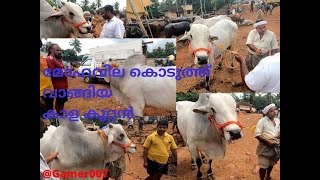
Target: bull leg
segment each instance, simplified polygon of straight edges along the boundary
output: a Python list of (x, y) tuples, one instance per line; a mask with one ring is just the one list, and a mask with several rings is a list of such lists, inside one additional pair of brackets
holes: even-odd
[(201, 158), (203, 163), (207, 163), (207, 161), (206, 157), (202, 151), (199, 151), (199, 154)]
[(210, 176), (210, 179), (214, 180), (215, 178), (213, 175), (212, 166), (211, 168), (212, 160), (213, 159), (209, 159), (209, 168), (207, 172), (207, 174), (208, 180)]
[(206, 84), (205, 82), (206, 91), (209, 91), (210, 89), (210, 76), (206, 76)]
[(196, 164), (194, 160), (192, 158), (191, 165), (191, 169), (194, 170), (196, 169)]
[(196, 160), (197, 167), (198, 169), (197, 176), (197, 180), (201, 180), (202, 178), (202, 174), (200, 170), (202, 164), (202, 160), (198, 157)]
[(193, 145), (189, 145), (189, 150), (191, 154), (192, 159), (195, 160), (196, 160), (197, 168), (198, 168), (197, 175), (197, 180), (201, 180), (202, 178), (202, 174), (200, 170), (202, 163), (201, 158), (200, 160), (199, 154), (197, 148)]

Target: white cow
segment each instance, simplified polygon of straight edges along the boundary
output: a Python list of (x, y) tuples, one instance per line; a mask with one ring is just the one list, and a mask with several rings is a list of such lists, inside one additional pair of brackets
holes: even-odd
[(54, 152), (59, 152), (57, 159), (53, 160), (50, 164), (52, 170), (67, 171), (86, 172), (90, 172), (90, 170), (103, 170), (105, 164), (104, 159), (108, 162), (115, 161), (124, 155), (125, 152), (132, 153), (136, 153), (136, 147), (130, 140), (120, 124), (109, 124), (105, 130), (99, 131), (105, 133), (106, 137), (102, 138), (98, 131), (90, 131), (86, 130), (81, 121), (70, 121), (67, 119), (59, 119), (60, 126), (56, 128), (51, 125), (44, 134), (43, 138), (40, 139), (40, 151), (43, 155), (45, 157)]
[(198, 18), (192, 23), (195, 24), (202, 24), (208, 26), (208, 28), (212, 27), (216, 23), (221, 20), (223, 19), (227, 19), (231, 20), (228, 16), (224, 15), (220, 15), (218, 16), (212, 17), (207, 19), (203, 19), (200, 17), (201, 18), (196, 17)]
[(90, 30), (90, 26), (85, 20), (83, 16), (83, 11), (80, 6), (74, 3), (70, 2), (61, 2), (62, 6), (58, 12), (54, 11), (54, 10), (48, 2), (44, 0), (40, 0), (40, 38), (63, 38), (70, 37), (70, 34), (74, 33), (77, 34), (86, 34)]
[[(176, 68), (175, 66), (163, 67), (152, 67), (146, 65), (146, 59), (144, 55), (140, 54), (135, 54), (128, 57), (125, 61), (124, 65), (120, 69), (125, 68), (125, 75), (123, 78), (111, 77), (111, 81), (110, 84), (112, 92), (115, 98), (122, 104), (126, 106), (133, 106), (133, 111), (135, 116), (143, 117), (143, 112), (146, 105), (149, 106), (169, 111), (175, 111), (176, 103), (176, 82), (175, 77), (170, 77), (166, 76), (162, 77), (159, 76), (155, 77), (142, 77), (141, 75), (138, 77), (132, 77), (129, 72), (134, 68), (138, 68), (141, 72), (145, 72), (149, 68), (158, 73), (160, 68), (166, 71), (171, 67), (174, 73)], [(164, 73), (160, 71), (162, 75)]]
[(207, 174), (213, 178), (211, 166), (212, 160), (223, 159), (226, 151), (226, 145), (233, 140), (241, 138), (243, 134), (241, 130), (242, 125), (237, 122), (237, 114), (236, 103), (234, 99), (231, 95), (219, 93), (201, 93), (197, 102), (183, 101), (176, 102), (177, 116), (177, 125), (184, 140), (187, 144), (192, 158), (192, 165), (195, 161), (198, 168), (197, 179), (201, 179), (202, 175), (200, 168), (202, 164), (199, 154), (199, 150), (203, 151), (209, 159), (209, 167)]
[[(209, 28), (207, 26), (200, 24), (192, 24), (190, 31), (183, 36), (177, 41), (183, 41), (188, 40), (190, 41), (189, 48), (190, 53), (194, 55), (194, 64), (200, 66), (211, 65), (213, 66), (216, 58), (223, 55), (227, 48), (230, 48), (230, 50), (233, 50), (236, 43), (237, 37), (238, 27), (236, 23), (229, 19), (223, 19), (215, 23), (215, 25)], [(206, 77), (206, 90), (209, 91), (209, 86), (210, 76), (213, 76), (212, 69), (209, 77)]]

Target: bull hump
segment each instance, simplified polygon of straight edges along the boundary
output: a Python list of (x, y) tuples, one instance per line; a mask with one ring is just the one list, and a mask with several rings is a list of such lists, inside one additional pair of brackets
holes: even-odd
[(140, 64), (145, 65), (147, 60), (144, 55), (140, 54), (134, 54), (130, 56), (125, 60), (124, 66), (126, 67), (127, 66), (138, 65)]

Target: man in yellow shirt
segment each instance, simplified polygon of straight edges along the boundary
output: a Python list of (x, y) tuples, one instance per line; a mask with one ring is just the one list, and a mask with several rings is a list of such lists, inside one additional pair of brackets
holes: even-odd
[[(50, 77), (48, 77), (44, 76), (43, 71), (44, 69), (48, 68), (46, 61), (40, 52), (40, 114), (41, 116), (49, 110), (53, 110), (53, 106), (54, 98), (50, 98), (49, 96), (50, 94), (47, 90), (46, 97), (44, 97), (43, 93), (45, 89), (50, 89), (51, 91), (55, 90), (53, 88), (52, 82)], [(40, 49), (42, 45), (41, 39), (40, 42)]]
[(144, 148), (143, 155), (144, 161), (144, 165), (142, 165), (146, 168), (149, 175), (150, 176), (145, 179), (148, 180), (160, 180), (162, 174), (168, 174), (168, 165), (169, 151), (170, 149), (173, 155), (174, 159), (175, 166), (176, 165), (177, 157), (177, 150), (176, 152), (177, 146), (173, 137), (167, 133), (165, 132), (168, 128), (168, 121), (166, 120), (160, 120), (158, 123), (157, 127), (157, 131), (149, 135), (145, 141), (143, 146)]

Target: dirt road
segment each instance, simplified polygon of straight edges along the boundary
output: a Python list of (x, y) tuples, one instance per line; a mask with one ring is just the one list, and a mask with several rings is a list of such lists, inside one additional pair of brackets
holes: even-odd
[[(241, 82), (240, 69), (239, 63), (237, 68), (233, 72), (229, 72), (227, 68), (223, 62), (222, 70), (214, 70), (214, 78), (213, 83), (210, 87), (210, 92), (248, 92), (250, 91), (243, 86), (241, 87), (233, 87), (231, 83), (234, 82)], [(204, 78), (197, 77), (188, 77), (177, 81), (177, 92), (189, 92), (187, 91), (196, 92), (205, 92), (204, 86), (199, 86), (198, 84), (204, 81)], [(191, 68), (193, 64), (193, 60), (188, 53), (188, 45), (180, 43), (177, 43), (177, 51), (176, 66), (179, 68)], [(267, 29), (275, 33), (280, 46), (280, 7), (276, 7), (273, 11), (272, 15), (264, 16), (264, 19), (268, 22)], [(235, 51), (237, 51), (243, 56), (245, 56), (247, 51), (246, 48), (246, 43), (247, 37), (249, 33), (253, 28), (252, 26), (238, 26), (238, 36)], [(250, 13), (247, 5), (244, 5), (244, 12), (243, 17), (250, 20), (255, 21), (257, 16), (256, 12)], [(216, 61), (214, 67), (218, 66), (218, 61)], [(179, 39), (183, 36), (180, 36), (175, 39)]]

